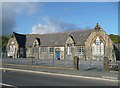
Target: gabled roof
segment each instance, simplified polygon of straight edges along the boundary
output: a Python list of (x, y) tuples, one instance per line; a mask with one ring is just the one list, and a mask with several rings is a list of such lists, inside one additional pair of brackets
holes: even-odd
[(76, 31), (69, 32), (69, 33), (73, 38), (75, 42), (75, 45), (84, 45), (84, 44), (86, 40), (89, 36), (93, 30), (80, 30)]
[(19, 45), (19, 47), (25, 47), (26, 41), (26, 36), (24, 35), (13, 32), (14, 37), (15, 35), (16, 40)]
[(90, 34), (92, 30), (79, 30), (75, 31), (71, 31), (62, 33), (58, 33), (44, 34), (28, 34), (26, 37), (26, 46), (32, 46), (33, 43), (36, 38), (39, 38), (40, 40), (40, 46), (65, 46), (66, 41), (69, 35), (71, 35), (73, 38), (75, 42), (75, 45), (84, 45), (85, 40), (87, 39)]

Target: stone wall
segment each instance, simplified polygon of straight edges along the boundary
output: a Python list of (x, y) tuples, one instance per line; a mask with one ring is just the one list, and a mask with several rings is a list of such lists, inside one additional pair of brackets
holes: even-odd
[[(8, 55), (10, 52), (10, 46), (15, 46), (15, 50), (14, 54), (12, 54), (13, 59), (14, 58), (17, 58), (18, 57), (18, 53), (19, 47), (17, 42), (14, 36), (12, 36), (9, 40), (6, 46), (7, 56), (10, 56)], [(15, 44), (12, 44), (13, 43)]]
[(113, 50), (112, 42), (108, 35), (101, 29), (102, 30), (95, 30), (93, 31), (85, 42), (85, 47), (86, 55), (86, 59), (92, 58), (91, 59), (93, 58), (92, 51), (92, 44), (95, 40), (98, 36), (103, 43), (104, 43), (105, 47), (105, 55), (103, 55), (107, 57), (111, 60), (114, 61), (113, 54), (112, 50)]
[[(27, 52), (26, 50), (27, 57), (31, 57), (39, 59), (57, 59), (56, 56), (56, 48), (59, 48), (60, 54), (60, 59), (63, 60), (64, 58), (64, 50), (61, 50), (65, 48), (63, 47), (53, 47), (54, 48), (54, 52), (50, 53), (50, 49), (51, 47), (46, 47), (45, 46), (46, 50), (47, 51), (43, 52), (41, 50), (42, 47), (37, 47), (36, 49), (35, 48), (31, 47), (27, 47)], [(37, 51), (34, 51), (34, 48), (35, 50)]]

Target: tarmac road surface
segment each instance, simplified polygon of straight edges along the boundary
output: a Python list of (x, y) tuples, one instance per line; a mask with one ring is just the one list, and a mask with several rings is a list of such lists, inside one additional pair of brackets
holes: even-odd
[(60, 76), (54, 75), (44, 74), (34, 73), (24, 72), (16, 71), (8, 70), (4, 70), (6, 71), (2, 71), (2, 83), (14, 86), (118, 86), (118, 84), (119, 83), (110, 81), (102, 80), (91, 79), (83, 78), (72, 77), (64, 76)]

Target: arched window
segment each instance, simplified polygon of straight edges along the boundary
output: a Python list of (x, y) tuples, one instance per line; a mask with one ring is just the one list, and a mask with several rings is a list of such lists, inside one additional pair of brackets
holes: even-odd
[(37, 42), (38, 41), (34, 41), (33, 46), (33, 52), (38, 52), (38, 51), (39, 47), (38, 49), (39, 46)]
[(12, 45), (10, 47), (10, 56), (13, 56), (15, 53), (15, 47), (16, 46)]
[(100, 46), (98, 45), (100, 45), (100, 40), (98, 36), (96, 40), (96, 45)]
[(37, 42), (34, 42), (34, 47), (37, 47), (38, 46)]
[(105, 44), (101, 43), (101, 55), (104, 55), (104, 45)]
[(95, 56), (100, 56), (104, 55), (104, 45), (102, 41), (101, 43), (101, 41), (98, 36), (95, 41), (92, 45), (92, 55)]
[(72, 53), (71, 49), (72, 51), (71, 47), (72, 49), (72, 44), (67, 44), (67, 52), (68, 50), (67, 54), (69, 55), (73, 54)]

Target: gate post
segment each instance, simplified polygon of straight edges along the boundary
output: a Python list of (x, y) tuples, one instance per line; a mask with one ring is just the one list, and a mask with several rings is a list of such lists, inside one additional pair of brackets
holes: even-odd
[(74, 56), (73, 61), (73, 63), (74, 69), (79, 70), (79, 60), (78, 56)]
[(104, 71), (109, 71), (109, 61), (108, 57), (104, 57)]

